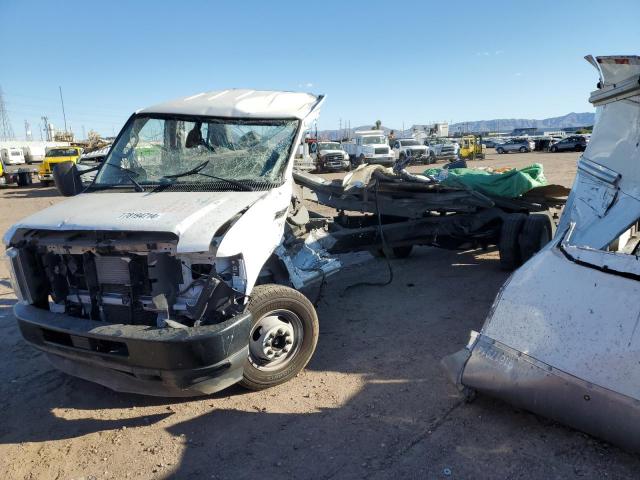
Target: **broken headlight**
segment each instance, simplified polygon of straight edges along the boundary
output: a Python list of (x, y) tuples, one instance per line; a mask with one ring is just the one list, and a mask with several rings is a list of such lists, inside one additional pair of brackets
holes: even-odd
[(21, 252), (17, 249), (11, 246), (6, 252), (4, 258), (7, 264), (8, 269), (10, 273), (10, 277), (11, 285), (16, 295), (19, 300), (30, 304), (34, 303), (32, 296), (28, 287), (27, 278), (25, 274)]

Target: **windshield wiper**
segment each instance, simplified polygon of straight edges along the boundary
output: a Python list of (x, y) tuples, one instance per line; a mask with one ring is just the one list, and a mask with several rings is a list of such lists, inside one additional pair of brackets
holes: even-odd
[(174, 179), (186, 176), (193, 175), (200, 175), (205, 177), (210, 178), (227, 183), (234, 186), (244, 191), (253, 191), (254, 189), (250, 186), (234, 180), (221, 177), (201, 172), (209, 164), (209, 160), (206, 161), (187, 171), (175, 174), (165, 175), (160, 178), (167, 179)]
[(178, 178), (198, 173), (202, 170), (209, 164), (209, 160), (206, 160), (206, 161), (187, 171), (175, 174), (165, 175), (161, 178), (171, 179)]
[(125, 172), (125, 177), (134, 185), (136, 192), (144, 192), (144, 188), (135, 180), (134, 176), (140, 176), (137, 172), (121, 166), (105, 162), (104, 165), (107, 165)]

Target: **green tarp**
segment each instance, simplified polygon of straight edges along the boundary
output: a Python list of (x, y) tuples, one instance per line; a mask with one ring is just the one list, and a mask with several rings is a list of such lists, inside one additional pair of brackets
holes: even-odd
[(510, 198), (517, 198), (533, 188), (543, 186), (547, 184), (542, 165), (537, 163), (521, 169), (512, 169), (502, 173), (490, 173), (483, 170), (467, 168), (459, 168), (446, 171), (438, 168), (432, 168), (425, 170), (424, 174), (440, 179), (440, 184), (452, 187), (466, 187), (489, 195)]

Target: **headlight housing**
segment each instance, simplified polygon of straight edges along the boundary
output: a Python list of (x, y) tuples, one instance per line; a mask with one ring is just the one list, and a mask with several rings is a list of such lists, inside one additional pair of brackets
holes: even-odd
[(4, 259), (7, 264), (7, 267), (10, 273), (10, 279), (11, 285), (18, 299), (25, 302), (32, 304), (33, 300), (27, 282), (21, 259), (20, 251), (13, 247), (11, 247), (5, 252)]

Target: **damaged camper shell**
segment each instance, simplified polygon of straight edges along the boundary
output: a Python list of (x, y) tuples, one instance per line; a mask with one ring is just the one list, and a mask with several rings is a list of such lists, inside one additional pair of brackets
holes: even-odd
[(296, 375), (308, 363), (317, 343), (318, 319), (312, 303), (299, 291), (335, 271), (341, 264), (329, 256), (305, 227), (308, 217), (293, 201), (293, 156), (309, 123), (315, 120), (324, 97), (305, 93), (244, 90), (228, 90), (202, 93), (140, 110), (130, 117), (88, 187), (79, 180), (81, 173), (72, 162), (55, 167), (56, 185), (71, 198), (12, 225), (4, 237), (14, 290), (20, 301), (13, 307), (23, 338), (46, 354), (53, 365), (69, 373), (120, 391), (167, 396), (206, 395), (238, 382), (255, 390), (282, 383)]
[(617, 444), (629, 450), (640, 451), (640, 307), (637, 300), (640, 293), (639, 229), (640, 209), (640, 56), (592, 57), (586, 58), (598, 69), (600, 76), (597, 90), (591, 94), (590, 101), (597, 109), (597, 119), (591, 140), (579, 161), (576, 179), (553, 241), (511, 276), (498, 295), (481, 332), (472, 332), (468, 347), (444, 359), (443, 363), (461, 390), (488, 394)]

